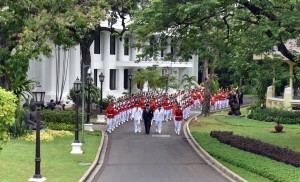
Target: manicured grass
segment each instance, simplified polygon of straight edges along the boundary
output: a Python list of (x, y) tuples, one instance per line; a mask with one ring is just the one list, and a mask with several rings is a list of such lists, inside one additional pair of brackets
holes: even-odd
[[(260, 176), (258, 176), (252, 175), (249, 179), (247, 175), (243, 176), (246, 180), (256, 182), (262, 179), (261, 176), (268, 179), (272, 181), (287, 182), (294, 182), (299, 181), (300, 177), (300, 169), (296, 167), (291, 166), (262, 156), (240, 150), (221, 143), (217, 140), (210, 137), (208, 133), (194, 132), (192, 134), (198, 143), (211, 155), (215, 158), (226, 162), (239, 168), (249, 171)], [(240, 170), (232, 169), (235, 173), (239, 174)]]
[(292, 150), (300, 152), (300, 147), (299, 143), (300, 139), (300, 125), (284, 125), (284, 133), (273, 133), (275, 124), (262, 122), (239, 117), (219, 116), (212, 116), (207, 118), (201, 117), (199, 119), (199, 123), (191, 122), (190, 128), (194, 137), (200, 144), (203, 147), (212, 155), (218, 159), (227, 162), (225, 165), (229, 164), (229, 168), (249, 181), (265, 181), (261, 177), (254, 175), (245, 173), (244, 171), (250, 171), (256, 174), (258, 174), (273, 181), (277, 180), (280, 181), (300, 181), (300, 169), (270, 159), (233, 148), (214, 139), (209, 136), (210, 131), (214, 130), (227, 131), (233, 131), (234, 134), (248, 137), (256, 139), (282, 147), (287, 147)]
[(243, 178), (249, 180), (247, 181), (260, 182), (270, 182), (272, 181), (266, 178), (249, 171), (231, 164), (220, 159), (218, 161), (220, 162), (229, 169), (236, 172), (238, 174)]
[[(84, 154), (80, 155), (70, 154), (71, 150), (71, 144), (74, 140), (74, 136), (60, 137), (51, 142), (45, 142), (41, 143), (41, 174), (50, 182), (74, 182), (79, 180), (90, 166), (90, 164), (94, 161), (96, 153), (98, 149), (101, 138), (99, 132), (96, 134), (85, 135), (85, 143), (82, 148)], [(0, 182), (24, 182), (34, 175), (35, 169), (35, 142), (29, 142), (19, 139), (13, 139), (8, 142), (0, 153)], [(88, 165), (82, 165), (79, 163), (91, 163)]]

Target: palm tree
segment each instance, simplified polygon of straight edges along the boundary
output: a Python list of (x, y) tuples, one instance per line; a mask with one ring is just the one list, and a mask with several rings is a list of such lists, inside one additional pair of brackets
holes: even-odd
[(186, 74), (183, 76), (182, 83), (186, 83), (185, 84), (183, 87), (186, 89), (191, 89), (192, 86), (199, 87), (199, 84), (198, 86), (197, 81), (195, 76), (189, 76)]
[(148, 71), (146, 70), (139, 70), (134, 74), (133, 78), (133, 82), (137, 83), (137, 85), (141, 92), (142, 92), (144, 83), (147, 81)]
[(148, 90), (149, 88), (154, 90), (156, 91), (159, 86), (160, 82), (159, 82), (161, 75), (159, 70), (153, 69), (155, 70), (148, 70), (147, 73), (147, 79), (149, 87), (148, 86)]

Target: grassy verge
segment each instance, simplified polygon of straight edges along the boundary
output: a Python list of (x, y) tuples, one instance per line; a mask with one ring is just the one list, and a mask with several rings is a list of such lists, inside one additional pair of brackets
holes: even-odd
[(284, 125), (284, 133), (273, 133), (275, 124), (262, 122), (260, 121), (249, 120), (245, 118), (239, 118), (224, 116), (212, 116), (208, 118), (200, 117), (199, 119), (200, 123), (191, 123), (190, 128), (194, 137), (204, 149), (221, 162), (225, 162), (224, 165), (229, 167), (229, 168), (249, 181), (265, 181), (264, 177), (272, 181), (300, 181), (300, 169), (283, 163), (277, 162), (273, 160), (247, 152), (246, 152), (233, 148), (214, 139), (209, 136), (210, 131), (214, 130), (227, 131), (232, 131), (237, 135), (247, 136), (253, 138), (258, 139), (271, 144), (283, 147), (287, 147), (295, 151), (300, 152), (299, 140), (300, 140), (300, 125)]
[(231, 164), (220, 159), (218, 161), (222, 163), (225, 166), (232, 171), (234, 171), (238, 174), (243, 178), (249, 180), (247, 181), (264, 182), (272, 182), (272, 181), (266, 178), (254, 173), (244, 169)]
[[(82, 148), (85, 154), (79, 155), (70, 154), (71, 148), (71, 144), (74, 140), (74, 136), (60, 137), (51, 142), (45, 142), (41, 143), (41, 172), (42, 176), (46, 177), (48, 182), (73, 182), (79, 180), (90, 166), (94, 159), (100, 143), (101, 137), (99, 134), (92, 134), (88, 135), (85, 135), (85, 143)], [(6, 144), (1, 152), (0, 150), (0, 182), (24, 182), (34, 175), (35, 168), (35, 143), (19, 139), (14, 139)]]

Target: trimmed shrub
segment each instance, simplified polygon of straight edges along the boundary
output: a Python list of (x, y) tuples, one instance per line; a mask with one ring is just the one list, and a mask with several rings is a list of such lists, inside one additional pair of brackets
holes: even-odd
[(262, 121), (271, 122), (276, 120), (277, 121), (282, 124), (300, 124), (300, 112), (294, 111), (286, 111), (278, 109), (269, 108), (265, 108), (261, 109), (262, 108), (257, 108), (252, 110), (251, 111), (251, 112), (247, 117), (251, 119)]
[(269, 158), (257, 155), (252, 153), (237, 149), (225, 144), (219, 142), (217, 139), (210, 137), (208, 133), (202, 133), (194, 131), (193, 130), (192, 134), (196, 141), (211, 155), (216, 158), (229, 163), (233, 165), (267, 178), (272, 181), (283, 182), (299, 181), (300, 177), (300, 172), (299, 168), (269, 159)]
[(217, 139), (222, 143), (226, 144), (239, 149), (260, 155), (265, 156), (274, 160), (295, 166), (296, 167), (300, 167), (300, 153), (284, 148), (279, 147), (250, 138), (241, 136), (233, 135), (233, 132), (223, 131), (211, 131), (210, 136)]
[[(41, 110), (40, 113), (43, 121), (47, 124), (50, 122), (54, 123), (58, 123), (73, 124), (73, 126), (76, 120), (76, 111), (74, 110), (68, 110), (62, 111), (54, 110), (50, 110), (44, 109), (46, 110)], [(82, 114), (81, 115), (81, 110), (80, 108), (79, 117), (79, 122), (81, 122)], [(85, 120), (86, 118), (86, 113), (85, 115)]]
[[(51, 122), (47, 122), (47, 127), (51, 129), (52, 130), (61, 130), (70, 131), (74, 131), (75, 125), (75, 123), (72, 124), (68, 123), (63, 123)], [(81, 122), (80, 120), (79, 127), (80, 128), (82, 127)]]

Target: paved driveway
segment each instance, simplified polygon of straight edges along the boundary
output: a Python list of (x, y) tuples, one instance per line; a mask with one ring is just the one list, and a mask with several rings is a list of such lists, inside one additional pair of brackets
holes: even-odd
[[(186, 139), (182, 131), (180, 136), (176, 135), (174, 129), (174, 123), (170, 121), (168, 122), (163, 122), (162, 134), (155, 133), (155, 129), (152, 125), (150, 135), (144, 134), (144, 126), (142, 122), (142, 133), (137, 134), (133, 133), (133, 122), (129, 121), (117, 128), (116, 132), (109, 134), (107, 150), (104, 163), (100, 171), (96, 175), (93, 181), (102, 182), (197, 182), (217, 182), (228, 181), (211, 167), (205, 163), (203, 159), (199, 157), (189, 144)], [(192, 111), (191, 117), (197, 113)]]

